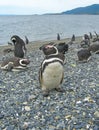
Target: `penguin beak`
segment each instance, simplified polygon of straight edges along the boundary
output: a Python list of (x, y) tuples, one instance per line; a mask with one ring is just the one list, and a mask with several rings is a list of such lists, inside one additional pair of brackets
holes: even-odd
[(44, 46), (44, 45), (40, 47), (39, 50), (43, 50)]
[(12, 37), (14, 38), (11, 38), (12, 44), (13, 42), (15, 46), (16, 41), (16, 38)]

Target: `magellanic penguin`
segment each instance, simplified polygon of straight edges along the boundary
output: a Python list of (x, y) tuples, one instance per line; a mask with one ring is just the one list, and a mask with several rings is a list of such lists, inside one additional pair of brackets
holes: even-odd
[(44, 96), (48, 96), (49, 95), (49, 91), (53, 89), (56, 89), (57, 91), (61, 91), (63, 90), (59, 87), (63, 80), (64, 75), (64, 71), (63, 66), (64, 58), (61, 56), (63, 55), (62, 53), (60, 57), (58, 50), (55, 46), (51, 45), (46, 45), (44, 46), (43, 46), (42, 50), (45, 55), (45, 58), (41, 64), (41, 67), (39, 73), (39, 79), (40, 83), (43, 93)]
[(63, 53), (64, 54), (68, 51), (69, 45), (64, 42), (61, 42), (55, 45), (57, 48), (59, 53)]
[(87, 49), (82, 49), (77, 52), (78, 60), (78, 61), (82, 63), (83, 62), (88, 62), (90, 60), (91, 56), (91, 52)]
[(25, 36), (25, 43), (28, 44), (29, 44), (29, 38), (28, 40), (27, 36)]
[(74, 34), (73, 34), (70, 41), (67, 43), (71, 45), (75, 43), (75, 39), (76, 39)]
[(57, 40), (60, 40), (60, 36), (58, 32), (57, 35)]
[(27, 59), (25, 59), (14, 57), (10, 58), (8, 58), (3, 61), (2, 62), (0, 67), (2, 70), (11, 71), (22, 71), (27, 69), (27, 65), (31, 62)]
[(24, 41), (18, 36), (17, 35), (13, 35), (11, 38), (12, 43), (13, 41), (14, 47), (14, 55), (15, 57), (24, 58), (25, 54), (26, 56), (27, 49), (26, 49)]
[[(69, 45), (64, 42), (61, 42), (57, 44), (53, 42), (50, 42), (50, 43), (42, 45), (42, 46), (38, 49), (43, 50), (46, 46), (51, 45), (55, 46), (58, 50), (58, 54), (59, 52), (58, 56), (60, 56), (60, 58), (65, 59), (65, 55), (64, 54), (68, 51)], [(46, 55), (47, 51), (50, 51), (48, 50), (42, 52)]]
[(88, 35), (89, 34), (84, 34), (83, 39), (80, 44), (82, 48), (88, 48), (90, 45), (91, 44), (90, 39)]
[(89, 51), (95, 53), (95, 54), (99, 54), (99, 43), (95, 44), (91, 44), (88, 49)]

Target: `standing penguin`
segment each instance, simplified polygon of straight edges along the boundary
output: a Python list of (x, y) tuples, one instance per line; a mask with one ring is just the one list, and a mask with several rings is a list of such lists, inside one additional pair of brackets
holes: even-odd
[(28, 40), (27, 36), (25, 36), (25, 43), (28, 44), (29, 44), (29, 38)]
[(68, 51), (69, 45), (64, 42), (61, 42), (55, 45), (57, 48), (59, 52), (59, 53), (63, 53), (64, 54)]
[(26, 49), (24, 41), (19, 37), (19, 36), (15, 35), (11, 37), (11, 41), (13, 42), (14, 46), (14, 55), (15, 57), (24, 58), (25, 54), (26, 56), (27, 49)]
[(57, 35), (57, 40), (60, 40), (60, 36), (58, 32)]
[[(43, 93), (44, 96), (48, 96), (50, 90), (55, 89), (58, 91), (62, 91), (63, 90), (59, 87), (63, 80), (64, 75), (64, 71), (63, 66), (64, 59), (63, 57), (59, 55), (58, 50), (55, 46), (51, 45), (46, 45), (44, 46), (43, 46), (42, 50), (45, 55), (45, 58), (42, 63), (41, 66), (39, 73), (39, 79), (40, 83)], [(63, 55), (62, 53), (61, 55)]]

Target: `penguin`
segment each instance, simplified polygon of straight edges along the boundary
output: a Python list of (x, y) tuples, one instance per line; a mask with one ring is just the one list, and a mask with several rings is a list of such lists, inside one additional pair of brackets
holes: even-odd
[(96, 32), (95, 30), (94, 32), (97, 38), (99, 37), (99, 36)]
[(57, 35), (57, 40), (60, 40), (60, 36), (58, 32)]
[(95, 53), (95, 54), (99, 54), (99, 44), (93, 44), (89, 46), (88, 50)]
[(2, 70), (11, 71), (22, 71), (27, 69), (27, 65), (31, 62), (27, 59), (24, 59), (16, 57), (10, 57), (12, 58), (8, 58), (3, 61), (2, 62), (0, 67)]
[(96, 38), (93, 38), (92, 42), (99, 42), (99, 37), (94, 37)]
[(87, 35), (89, 34), (84, 34), (84, 40), (86, 40), (86, 39), (90, 40), (89, 36)]
[(80, 44), (82, 48), (88, 48), (89, 47), (91, 43), (90, 44), (90, 39), (88, 35), (89, 34), (84, 34), (83, 40), (82, 40)]
[(72, 42), (75, 41), (75, 35), (73, 33), (71, 40)]
[(27, 36), (25, 36), (25, 43), (28, 44), (29, 42), (29, 38), (28, 40)]
[(56, 44), (57, 50), (58, 48), (59, 53), (61, 53), (65, 54), (68, 50), (69, 47), (68, 44), (65, 43), (65, 42), (61, 42), (58, 44)]
[(94, 31), (95, 35), (95, 37), (94, 37), (92, 42), (99, 42), (99, 35), (95, 32), (97, 31)]
[(92, 33), (90, 31), (89, 33), (90, 39), (94, 38), (93, 37)]
[(80, 62), (86, 62), (90, 60), (91, 56), (91, 52), (87, 49), (82, 49), (77, 52), (78, 60)]
[(49, 51), (50, 50), (46, 49), (45, 50), (46, 46), (51, 46), (49, 45), (54, 46), (57, 48), (58, 52), (58, 57), (64, 61), (65, 59), (65, 55), (64, 55), (66, 50), (67, 52), (68, 50), (68, 45), (67, 43), (65, 47), (65, 43), (61, 43), (57, 44), (53, 43), (52, 44), (48, 43), (46, 44), (45, 44), (38, 48), (41, 50), (42, 50), (45, 56), (48, 55)]
[(41, 88), (43, 92), (43, 96), (48, 96), (50, 91), (50, 90), (55, 89), (58, 91), (61, 91), (62, 93), (62, 89), (60, 87), (61, 83), (62, 84), (64, 76), (63, 61), (64, 63), (63, 59), (64, 59), (62, 56), (60, 57), (58, 50), (55, 46), (51, 45), (47, 45), (43, 46), (42, 50), (45, 56), (45, 57), (42, 63), (41, 62), (41, 67), (39, 71), (39, 80)]
[(11, 38), (12, 43), (13, 41), (14, 47), (14, 55), (15, 57), (24, 58), (25, 54), (26, 56), (27, 49), (26, 49), (24, 41), (18, 36), (17, 35), (13, 35)]

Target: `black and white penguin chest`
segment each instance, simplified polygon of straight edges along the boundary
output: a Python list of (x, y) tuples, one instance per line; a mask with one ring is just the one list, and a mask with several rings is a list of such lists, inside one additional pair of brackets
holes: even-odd
[(63, 61), (61, 59), (57, 58), (51, 58), (49, 59), (45, 59), (42, 64), (42, 74), (43, 86), (46, 86), (47, 89), (50, 89), (58, 87), (62, 79), (64, 70), (63, 67)]

